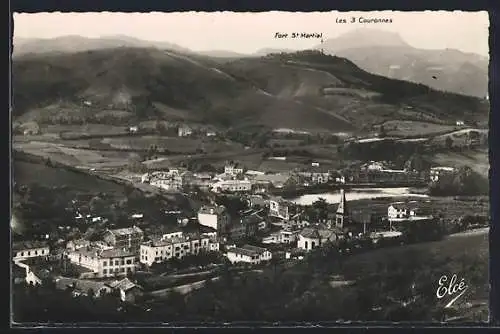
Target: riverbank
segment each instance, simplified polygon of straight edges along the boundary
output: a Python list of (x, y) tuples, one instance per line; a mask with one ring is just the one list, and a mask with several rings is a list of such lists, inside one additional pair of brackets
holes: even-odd
[(423, 194), (427, 191), (422, 189), (428, 185), (424, 182), (386, 182), (382, 183), (355, 183), (333, 184), (324, 184), (307, 187), (299, 187), (292, 190), (286, 189), (275, 189), (270, 193), (275, 196), (280, 196), (288, 200), (307, 195), (315, 195), (342, 189), (346, 190), (357, 189), (367, 189), (374, 188), (378, 189), (389, 188), (411, 188), (420, 189), (421, 194)]

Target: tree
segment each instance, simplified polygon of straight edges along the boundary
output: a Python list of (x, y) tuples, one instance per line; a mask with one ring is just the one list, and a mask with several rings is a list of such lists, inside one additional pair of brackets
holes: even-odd
[(385, 137), (387, 135), (384, 125), (381, 125), (379, 131), (379, 137)]
[(445, 141), (445, 145), (447, 149), (452, 149), (453, 145), (453, 138), (452, 140), (451, 136), (447, 136)]

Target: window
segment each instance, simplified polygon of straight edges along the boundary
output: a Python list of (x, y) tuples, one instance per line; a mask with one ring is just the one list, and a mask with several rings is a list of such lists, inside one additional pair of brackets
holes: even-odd
[(315, 242), (313, 242), (315, 241), (311, 242), (311, 248), (312, 250), (315, 246)]
[(308, 247), (308, 242), (306, 241), (305, 240), (304, 245), (305, 249), (309, 248)]
[(103, 264), (104, 267), (108, 266), (107, 265), (107, 261), (104, 261)]
[(45, 252), (45, 250), (41, 250), (41, 251), (42, 256)]
[(21, 256), (24, 256), (24, 252), (21, 252)]
[(121, 261), (121, 265), (124, 265), (124, 260), (122, 259)]
[(128, 264), (132, 264), (132, 260), (129, 259), (125, 262)]
[(103, 274), (106, 275), (107, 273), (107, 269), (103, 269)]
[(115, 266), (118, 266), (119, 264), (119, 260), (115, 260)]
[(119, 272), (119, 269), (117, 268), (115, 268), (114, 272), (117, 273)]
[(127, 268), (127, 272), (131, 272), (133, 270), (131, 268)]
[(124, 268), (120, 268), (120, 272), (123, 272), (121, 273), (125, 272), (125, 269)]
[(31, 254), (30, 250), (29, 252), (28, 250), (28, 256), (32, 255)]
[(38, 255), (38, 251), (35, 251), (35, 255)]

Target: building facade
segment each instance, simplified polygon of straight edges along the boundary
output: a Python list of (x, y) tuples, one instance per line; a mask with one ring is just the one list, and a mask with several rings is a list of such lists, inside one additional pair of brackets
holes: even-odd
[(279, 218), (284, 220), (288, 220), (290, 219), (289, 208), (288, 203), (285, 201), (281, 199), (274, 198), (269, 201), (269, 214), (270, 216)]
[(200, 251), (207, 251), (218, 250), (219, 246), (218, 242), (214, 239), (203, 236), (192, 238), (185, 236), (173, 236), (169, 238), (162, 238), (158, 240), (153, 240), (142, 244), (140, 247), (139, 261), (145, 265), (150, 266), (154, 263), (160, 263), (173, 258), (181, 259), (183, 257), (189, 255), (196, 255), (200, 253)]
[(310, 227), (306, 227), (298, 234), (297, 248), (301, 249), (305, 251), (310, 251), (315, 248), (323, 245), (328, 242), (334, 242), (338, 239), (336, 231), (331, 230), (322, 228)]
[(137, 262), (135, 253), (129, 250), (121, 249), (114, 249), (102, 250), (96, 247), (94, 248), (89, 247), (68, 252), (68, 259), (73, 263), (91, 270), (96, 278), (122, 276), (127, 275), (127, 273), (135, 272)]
[(228, 259), (231, 263), (239, 263), (241, 262), (253, 264), (258, 264), (266, 261), (270, 261), (272, 258), (272, 253), (265, 248), (258, 247), (249, 245), (246, 245), (242, 247), (235, 247), (228, 250), (226, 255)]
[(211, 228), (215, 230), (219, 233), (225, 232), (227, 227), (229, 223), (230, 218), (225, 207), (223, 206), (202, 206), (198, 212), (198, 221), (200, 225), (206, 226)]
[(252, 187), (252, 183), (248, 180), (242, 180), (233, 179), (229, 180), (222, 180), (212, 184), (211, 187), (212, 191), (217, 192), (247, 192), (251, 191)]
[(28, 241), (24, 242), (13, 242), (12, 247), (13, 260), (16, 261), (25, 259), (29, 258), (40, 257), (45, 257), (50, 254), (50, 250), (48, 244), (43, 242), (35, 241)]
[(134, 226), (129, 228), (116, 229), (112, 230), (107, 230), (104, 236), (104, 241), (113, 246), (113, 248), (119, 248), (138, 249), (144, 238), (144, 233), (138, 226)]

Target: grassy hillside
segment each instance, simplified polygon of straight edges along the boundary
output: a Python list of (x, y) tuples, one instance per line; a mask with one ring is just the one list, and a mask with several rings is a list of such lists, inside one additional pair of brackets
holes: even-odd
[(13, 61), (14, 115), (22, 121), (34, 120), (43, 123), (64, 123), (101, 122), (104, 117), (109, 124), (128, 124), (149, 119), (179, 120), (183, 119), (221, 126), (248, 126), (261, 125), (297, 129), (347, 131), (392, 119), (425, 120), (431, 119), (435, 122), (454, 122), (457, 117), (468, 121), (487, 117), (487, 106), (472, 98), (433, 91), (425, 86), (385, 78), (367, 73), (345, 59), (323, 55), (317, 52), (304, 52), (259, 58), (244, 58), (234, 61), (218, 62), (209, 57), (156, 49), (123, 47), (70, 54), (48, 54), (18, 58)]
[(275, 54), (262, 59), (243, 59), (224, 65), (224, 71), (246, 78), (261, 88), (284, 98), (296, 98), (310, 105), (314, 105), (345, 118), (357, 125), (381, 122), (392, 119), (422, 120), (435, 122), (452, 123), (457, 119), (464, 119), (468, 121), (478, 121), (488, 118), (488, 106), (481, 100), (460, 95), (435, 91), (426, 86), (387, 78), (369, 73), (359, 68), (351, 62), (343, 58), (307, 51), (294, 54)]

